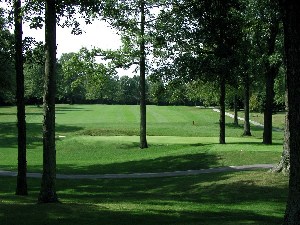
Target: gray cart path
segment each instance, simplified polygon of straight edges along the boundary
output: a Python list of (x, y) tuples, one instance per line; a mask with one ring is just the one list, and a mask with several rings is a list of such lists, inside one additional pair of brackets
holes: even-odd
[[(270, 164), (254, 164), (256, 165), (233, 166), (215, 168), (205, 169), (194, 170), (178, 171), (169, 172), (147, 173), (141, 173), (119, 174), (105, 174), (83, 175), (77, 175), (57, 174), (57, 179), (69, 179), (73, 180), (78, 179), (119, 179), (142, 178), (153, 178), (172, 177), (185, 176), (205, 174), (213, 173), (226, 172), (248, 171), (253, 170), (267, 169), (271, 169), (276, 165)], [(5, 177), (16, 177), (18, 172), (7, 171), (0, 169), (0, 176)], [(43, 176), (39, 173), (27, 173), (27, 177), (34, 178), (40, 178)]]

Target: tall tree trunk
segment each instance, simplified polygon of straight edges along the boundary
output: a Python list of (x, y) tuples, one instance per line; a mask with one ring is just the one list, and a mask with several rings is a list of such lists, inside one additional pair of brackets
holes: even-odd
[(249, 75), (250, 74), (246, 73), (244, 79), (244, 130), (243, 135), (246, 136), (251, 136), (250, 123), (250, 109), (249, 105), (250, 93), (250, 84)]
[(140, 147), (141, 149), (148, 148), (148, 146), (146, 136), (146, 90), (145, 85), (146, 87), (145, 76), (146, 71), (145, 62), (145, 40), (144, 36), (145, 26), (145, 4), (144, 0), (141, 0), (141, 14), (140, 39), (140, 81), (139, 85), (140, 91)]
[(263, 143), (266, 144), (272, 144), (272, 114), (273, 110), (274, 92), (274, 85), (275, 79), (274, 68), (273, 70), (271, 65), (267, 66), (272, 68), (268, 68), (268, 72), (266, 74), (266, 97), (264, 109), (264, 124), (263, 139)]
[(220, 96), (219, 100), (220, 110), (220, 118), (219, 122), (220, 128), (219, 142), (220, 144), (224, 144), (226, 143), (225, 138), (225, 106), (226, 88), (226, 81), (224, 76), (221, 76), (220, 79)]
[(234, 125), (237, 126), (238, 126), (238, 101), (237, 103), (238, 99), (237, 94), (235, 94), (234, 99)]
[(294, 0), (281, 0), (283, 7), (283, 20), (284, 26), (285, 48), (287, 67), (287, 79), (288, 101), (289, 114), (288, 115), (290, 138), (290, 166), (289, 189), (287, 204), (284, 219), (284, 225), (300, 225), (300, 151), (300, 103), (300, 51), (300, 12), (300, 6), (298, 1)]
[[(263, 143), (266, 144), (272, 144), (272, 113), (273, 109), (274, 93), (274, 85), (275, 79), (278, 73), (280, 64), (279, 63), (271, 63), (268, 59), (265, 63), (266, 73), (265, 71), (266, 93), (266, 97), (264, 111), (264, 122)], [(268, 50), (267, 54), (269, 58), (271, 56), (274, 54), (275, 50), (276, 41), (277, 35), (279, 31), (279, 25), (280, 19), (276, 16), (274, 16), (273, 20), (270, 27), (270, 35), (268, 41)]]
[(56, 159), (55, 136), (55, 103), (56, 81), (55, 77), (56, 71), (56, 17), (55, 0), (46, 0), (45, 21), (45, 59), (46, 57), (45, 66), (45, 82), (44, 99), (43, 97), (44, 105), (44, 111), (43, 134), (43, 172), (42, 179), (41, 188), (38, 201), (41, 203), (45, 203), (58, 202), (55, 185), (56, 179)]
[(17, 99), (17, 115), (18, 125), (17, 123), (18, 131), (18, 171), (17, 180), (16, 195), (28, 195), (27, 184), (27, 179), (26, 174), (27, 170), (26, 151), (26, 128), (25, 111), (24, 88), (24, 82), (23, 61), (23, 57), (22, 34), (22, 27), (21, 4), (21, 0), (14, 0), (14, 11), (15, 33), (15, 63), (16, 73), (17, 91), (16, 95)]

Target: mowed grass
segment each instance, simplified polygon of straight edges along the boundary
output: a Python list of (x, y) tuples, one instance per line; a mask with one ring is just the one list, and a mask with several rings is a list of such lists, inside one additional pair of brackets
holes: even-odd
[[(0, 224), (9, 225), (25, 224), (78, 225), (100, 224), (111, 225), (130, 225), (134, 224), (147, 225), (160, 224), (169, 225), (218, 225), (247, 224), (258, 225), (281, 224), (285, 208), (288, 178), (280, 174), (275, 174), (263, 170), (259, 171), (205, 174), (194, 176), (167, 178), (76, 180), (57, 180), (57, 193), (62, 204), (36, 204), (40, 186), (40, 179), (28, 179), (29, 196), (23, 197), (15, 196), (16, 178), (0, 177)], [(274, 144), (270, 146), (262, 144), (262, 128), (252, 127), (253, 137), (241, 137), (244, 128), (232, 126), (232, 119), (227, 118), (226, 131), (226, 145), (218, 145), (218, 123), (219, 115), (210, 109), (201, 109), (193, 107), (167, 107), (147, 106), (149, 149), (139, 149), (139, 106), (73, 105), (58, 105), (56, 118), (57, 136), (57, 163), (58, 173), (75, 174), (125, 173), (144, 172), (158, 172), (195, 169), (262, 163), (275, 163), (279, 160), (282, 149), (282, 132), (274, 131)], [(0, 107), (0, 169), (16, 170), (17, 161), (16, 122), (16, 107)], [(32, 106), (27, 106), (27, 116), (28, 168), (29, 172), (42, 171), (42, 109)]]
[[(227, 118), (226, 134), (227, 145), (218, 145), (218, 135), (219, 131), (218, 122), (219, 114), (209, 109), (201, 109), (194, 107), (166, 106), (148, 106), (147, 111), (148, 142), (149, 149), (139, 149), (139, 106), (101, 105), (58, 105), (56, 114), (57, 128), (57, 169), (59, 173), (75, 174), (90, 173), (88, 174), (111, 173), (158, 172), (166, 171), (198, 169), (225, 166), (264, 163), (276, 163), (280, 157), (282, 147), (282, 132), (274, 132), (274, 145), (268, 146), (261, 144), (262, 129), (258, 127), (252, 127), (253, 137), (242, 137), (243, 130), (242, 126), (234, 127), (231, 118)], [(0, 114), (0, 157), (1, 161), (0, 165), (1, 169), (16, 170), (17, 165), (16, 124), (15, 107), (0, 107)], [(27, 106), (28, 146), (28, 172), (39, 172), (42, 168), (42, 109), (34, 106)]]
[(171, 178), (134, 179), (80, 180), (57, 180), (57, 188), (62, 204), (36, 204), (40, 183), (38, 179), (29, 179), (30, 194), (26, 197), (14, 196), (15, 178), (1, 178), (0, 195), (0, 223), (6, 225), (26, 224), (37, 225), (42, 224), (77, 225), (94, 224), (117, 225), (130, 225), (134, 224), (151, 225), (155, 224), (174, 225), (236, 225), (243, 224), (260, 225), (281, 224), (285, 208), (285, 203), (287, 195), (287, 177), (279, 174), (273, 174), (260, 171), (246, 172), (205, 174), (200, 176), (194, 176)]
[[(273, 128), (282, 129), (284, 129), (285, 123), (285, 112), (284, 112), (280, 111), (282, 112), (277, 112), (272, 115), (272, 118)], [(250, 120), (252, 120), (258, 122), (262, 124), (264, 123), (264, 114), (262, 113), (255, 112), (251, 112), (250, 115)], [(239, 111), (238, 114), (239, 117), (244, 117), (244, 113), (243, 111)], [(228, 112), (234, 114), (232, 113), (234, 112), (230, 111)]]

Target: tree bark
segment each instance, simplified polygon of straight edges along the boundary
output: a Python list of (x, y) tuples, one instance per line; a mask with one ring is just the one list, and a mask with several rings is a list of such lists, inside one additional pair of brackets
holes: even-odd
[(219, 142), (220, 144), (224, 144), (226, 143), (225, 138), (225, 106), (226, 88), (226, 81), (224, 76), (223, 76), (221, 77), (220, 78), (220, 96), (219, 100), (220, 110), (220, 118), (219, 122), (220, 128)]
[[(265, 71), (266, 93), (266, 97), (264, 109), (264, 126), (263, 139), (263, 143), (268, 145), (272, 144), (272, 114), (273, 110), (274, 92), (274, 85), (275, 79), (278, 74), (280, 64), (278, 63), (271, 63), (268, 59), (265, 63), (266, 73)], [(278, 18), (274, 18), (274, 20), (270, 28), (270, 36), (268, 42), (268, 53), (267, 51), (268, 56), (269, 56), (273, 55), (275, 51), (276, 39), (279, 29), (279, 24), (280, 20)]]
[(285, 121), (284, 139), (283, 146), (283, 150), (280, 161), (279, 162), (272, 170), (272, 172), (281, 172), (284, 174), (289, 174), (290, 168), (290, 156), (289, 141), (290, 137), (289, 126), (288, 115), (288, 111), (286, 112)]
[(250, 93), (250, 86), (249, 75), (250, 74), (246, 73), (244, 79), (244, 130), (243, 135), (246, 136), (251, 136), (250, 123), (250, 109), (249, 105)]
[(17, 89), (16, 95), (17, 99), (17, 111), (18, 143), (18, 171), (17, 180), (16, 195), (28, 195), (27, 184), (27, 179), (26, 174), (27, 170), (26, 151), (26, 116), (25, 111), (24, 88), (24, 82), (23, 61), (23, 57), (22, 34), (22, 27), (21, 4), (21, 0), (14, 0), (14, 11), (15, 33), (15, 61), (16, 77), (17, 85), (16, 89)]
[(42, 179), (41, 188), (38, 200), (41, 203), (49, 203), (58, 202), (55, 185), (56, 181), (56, 160), (55, 137), (55, 103), (56, 81), (55, 77), (56, 71), (56, 17), (55, 0), (46, 0), (45, 21), (45, 59), (46, 57), (45, 66), (45, 81), (43, 103), (44, 101), (44, 110), (43, 133), (43, 172)]
[(263, 143), (268, 145), (272, 144), (272, 114), (273, 110), (274, 92), (274, 88), (275, 76), (274, 71), (272, 68), (268, 68), (268, 72), (266, 74), (266, 97), (264, 109), (264, 124), (263, 139)]
[(146, 71), (145, 60), (145, 40), (144, 35), (145, 27), (145, 4), (144, 0), (141, 0), (141, 13), (140, 42), (140, 81), (139, 85), (140, 93), (140, 147), (141, 149), (148, 148), (148, 146), (146, 136), (146, 88), (145, 75)]
[(300, 225), (300, 151), (300, 103), (300, 61), (300, 22), (300, 9), (299, 2), (295, 0), (281, 0), (283, 12), (284, 33), (285, 41), (285, 48), (287, 68), (287, 79), (288, 101), (288, 105), (289, 111), (288, 115), (290, 138), (289, 147), (290, 145), (290, 164), (289, 187), (288, 199), (284, 219), (284, 225)]
[(235, 94), (234, 99), (234, 125), (237, 126), (238, 126), (238, 102), (237, 104), (238, 99), (237, 94)]
[(274, 172), (281, 172), (284, 174), (289, 174), (290, 168), (290, 147), (289, 149), (290, 142), (289, 144), (290, 136), (289, 128), (288, 111), (289, 111), (288, 106), (288, 93), (286, 89), (285, 98), (285, 108), (286, 112), (285, 119), (284, 138), (283, 146), (283, 150), (280, 161), (279, 162), (271, 171)]

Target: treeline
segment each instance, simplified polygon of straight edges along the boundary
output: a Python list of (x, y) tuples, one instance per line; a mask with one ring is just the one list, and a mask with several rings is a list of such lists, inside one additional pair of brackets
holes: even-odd
[[(66, 53), (61, 56), (57, 63), (57, 72), (56, 76), (57, 90), (56, 97), (58, 103), (79, 104), (95, 103), (102, 104), (131, 104), (136, 105), (140, 104), (139, 79), (139, 75), (124, 76), (118, 77), (116, 67), (102, 63), (96, 62), (96, 58), (92, 51), (82, 48), (78, 53)], [(148, 77), (146, 80), (146, 99), (148, 104), (165, 105), (188, 105), (201, 104), (201, 101), (191, 97), (195, 91), (187, 84), (179, 80), (175, 80), (165, 83), (162, 79), (158, 79), (154, 77)], [(43, 58), (43, 46), (41, 45), (28, 52), (25, 57), (24, 71), (25, 77), (25, 97), (27, 104), (42, 104), (43, 92), (43, 86), (39, 84), (43, 82), (44, 65), (42, 60), (35, 60)], [(6, 99), (7, 102), (13, 103), (14, 99), (12, 94), (11, 98)]]
[[(134, 73), (132, 74), (119, 77), (115, 65), (104, 63), (106, 62), (97, 62), (95, 51), (82, 48), (78, 53), (65, 53), (57, 60), (57, 94), (56, 92), (57, 103), (78, 104), (139, 104), (140, 95), (139, 90), (139, 76)], [(164, 105), (194, 105), (217, 106), (219, 94), (218, 83), (215, 81), (204, 81), (199, 79), (188, 81), (181, 77), (177, 77), (170, 79), (152, 74), (146, 78), (146, 96), (147, 104)], [(43, 43), (36, 43), (32, 49), (27, 49), (25, 56), (24, 70), (25, 80), (25, 99), (27, 104), (41, 105), (43, 100), (43, 91), (44, 61), (44, 48)], [(2, 68), (0, 99), (0, 105), (14, 105), (16, 101), (15, 96), (15, 90), (16, 86), (14, 66), (14, 59), (11, 55), (7, 55), (5, 64), (1, 64)], [(250, 107), (251, 111), (263, 112), (265, 101), (265, 90), (262, 80), (253, 81), (252, 82), (252, 90), (250, 96)], [(284, 89), (285, 84), (283, 71), (275, 78), (274, 93), (273, 111), (284, 110)], [(233, 109), (235, 99), (239, 109), (243, 109), (243, 87), (234, 88), (230, 85), (227, 85), (227, 89), (226, 104), (227, 108)], [(12, 36), (7, 29), (7, 36)], [(10, 52), (7, 49), (6, 54)]]

